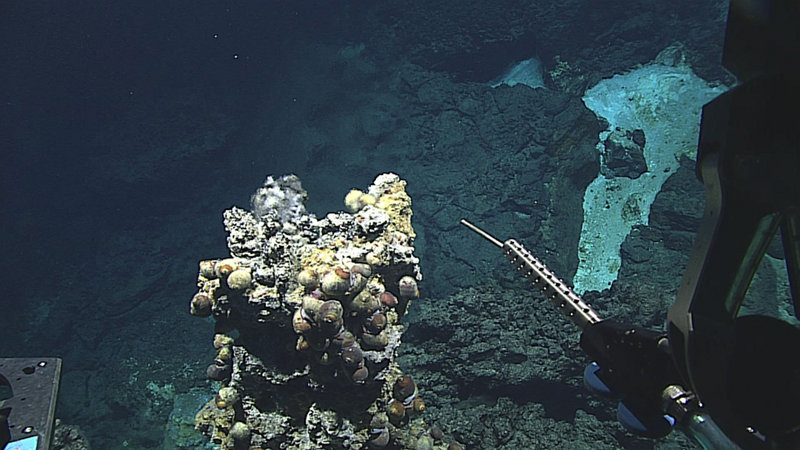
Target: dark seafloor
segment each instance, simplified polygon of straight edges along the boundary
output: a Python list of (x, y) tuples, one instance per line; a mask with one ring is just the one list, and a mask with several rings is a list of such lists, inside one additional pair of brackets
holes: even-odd
[[(215, 391), (205, 376), (214, 328), (187, 313), (200, 259), (227, 254), (221, 212), (234, 204), (246, 208), (250, 194), (271, 174), (297, 173), (309, 195), (308, 208), (319, 215), (340, 209), (348, 189), (367, 186), (377, 174), (392, 171), (408, 181), (422, 271), (421, 296), (405, 319), (407, 329), (398, 361), (426, 392), (428, 418), (471, 448), (687, 448), (694, 445), (677, 432), (659, 443), (629, 435), (615, 422), (613, 406), (584, 392), (580, 376), (587, 361), (577, 347), (577, 331), (550, 309), (492, 247), (457, 224), (465, 216), (503, 239), (514, 236), (566, 280), (575, 275), (584, 188), (598, 173), (597, 137), (604, 124), (580, 102), (582, 93), (602, 79), (649, 62), (666, 47), (677, 45), (695, 72), (708, 81), (731, 83), (719, 64), (727, 4), (723, 1), (408, 1), (385, 2), (149, 2), (6, 2), (0, 17), (2, 104), (0, 126), (2, 294), (0, 302), (0, 356), (56, 355), (65, 359), (57, 416), (64, 425), (78, 427), (93, 449), (169, 449), (170, 416), (188, 393), (207, 400)], [(703, 203), (692, 160), (684, 160), (653, 203), (650, 225), (637, 227), (623, 245), (621, 274), (610, 290), (585, 295), (601, 313), (647, 326), (660, 327), (677, 289)], [(523, 86), (491, 88), (486, 83), (513, 62), (538, 55), (544, 66), (546, 90)], [(77, 430), (63, 436), (60, 448), (82, 448)]]

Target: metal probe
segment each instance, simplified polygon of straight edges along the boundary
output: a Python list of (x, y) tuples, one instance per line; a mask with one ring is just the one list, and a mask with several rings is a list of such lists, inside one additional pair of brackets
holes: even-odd
[(541, 292), (569, 319), (582, 330), (588, 325), (600, 322), (602, 318), (569, 287), (539, 260), (514, 239), (509, 239), (504, 242), (500, 241), (463, 218), (461, 223), (493, 244), (502, 249), (504, 255), (520, 272), (536, 286), (540, 288)]

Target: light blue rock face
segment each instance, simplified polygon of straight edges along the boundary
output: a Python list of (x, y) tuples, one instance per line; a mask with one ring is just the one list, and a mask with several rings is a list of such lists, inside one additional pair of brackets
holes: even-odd
[(722, 86), (713, 86), (693, 73), (690, 67), (683, 65), (672, 66), (652, 63), (630, 72), (600, 81), (597, 85), (586, 91), (583, 100), (586, 106), (609, 123), (609, 127), (600, 133), (598, 147), (603, 165), (604, 141), (613, 130), (643, 130), (646, 138), (644, 153), (647, 171), (637, 178), (598, 176), (587, 188), (584, 198), (584, 217), (578, 251), (579, 265), (574, 280), (575, 292), (582, 293), (588, 290), (607, 289), (616, 278), (621, 265), (620, 246), (635, 225), (647, 225), (651, 205), (666, 179), (677, 169), (682, 155), (695, 159), (702, 106), (728, 89)]
[(499, 77), (494, 80), (490, 81), (490, 86), (494, 88), (498, 87), (502, 85), (514, 86), (518, 84), (523, 84), (533, 88), (537, 88), (544, 87), (543, 76), (543, 68), (540, 60), (534, 57), (515, 64), (511, 66)]

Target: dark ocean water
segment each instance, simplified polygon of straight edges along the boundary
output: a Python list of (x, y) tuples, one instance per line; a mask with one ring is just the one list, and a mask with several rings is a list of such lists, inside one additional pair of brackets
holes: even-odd
[[(625, 2), (441, 2), (406, 0), (397, 2), (189, 2), (18, 2), (2, 6), (0, 28), (2, 100), (0, 122), (0, 242), (4, 291), (0, 299), (0, 357), (60, 356), (65, 364), (56, 416), (65, 424), (79, 427), (94, 449), (178, 448), (165, 441), (170, 414), (191, 418), (202, 401), (177, 412), (190, 393), (201, 400), (214, 398), (215, 388), (206, 378), (206, 368), (213, 357), (214, 324), (188, 315), (200, 260), (228, 256), (221, 213), (232, 206), (249, 207), (249, 197), (268, 175), (297, 173), (309, 194), (308, 209), (319, 216), (343, 209), (343, 197), (352, 188), (365, 189), (377, 174), (393, 171), (408, 181), (423, 277), (418, 309), (409, 311), (407, 344), (398, 361), (429, 391), (428, 406), (434, 420), (469, 448), (550, 448), (594, 442), (597, 448), (654, 448), (652, 442), (623, 433), (608, 406), (584, 393), (580, 385), (581, 357), (573, 329), (546, 323), (546, 313), (523, 312), (530, 322), (511, 316), (527, 287), (486, 243), (462, 233), (457, 220), (470, 216), (502, 238), (517, 237), (567, 279), (577, 272), (583, 191), (598, 172), (597, 135), (606, 126), (582, 105), (581, 95), (600, 80), (650, 62), (664, 49), (677, 43), (696, 75), (715, 83), (730, 82), (718, 66), (724, 27), (725, 1)], [(680, 265), (689, 250), (700, 202), (684, 228), (662, 219), (659, 232), (678, 243), (651, 258), (651, 269), (624, 261), (620, 275), (623, 292), (631, 276), (654, 274), (652, 284), (636, 285), (637, 295), (652, 296), (654, 302), (622, 308), (648, 326), (658, 324), (680, 278)], [(488, 86), (509, 67), (531, 57), (541, 62), (544, 88)], [(703, 192), (692, 176), (693, 162), (685, 159), (668, 185), (698, 200)], [(436, 333), (473, 326), (464, 359), (454, 361), (450, 338)], [(541, 357), (495, 349), (529, 344), (540, 338)], [(486, 324), (508, 313), (515, 328)], [(676, 207), (664, 198), (653, 205), (654, 214)], [(691, 445), (675, 437), (660, 448)], [(190, 435), (179, 448), (201, 448)]]

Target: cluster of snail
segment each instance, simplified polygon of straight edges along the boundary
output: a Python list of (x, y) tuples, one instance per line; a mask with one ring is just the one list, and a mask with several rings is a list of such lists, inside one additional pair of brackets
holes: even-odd
[(199, 317), (207, 317), (211, 315), (216, 302), (234, 292), (241, 293), (252, 286), (252, 277), (250, 268), (240, 266), (238, 262), (232, 258), (218, 260), (204, 260), (199, 263), (201, 281), (212, 281), (207, 290), (202, 290), (192, 297), (190, 308), (190, 314)]
[(418, 394), (418, 390), (416, 384), (410, 376), (405, 375), (398, 378), (395, 382), (392, 389), (392, 399), (389, 403), (385, 411), (375, 414), (372, 418), (370, 424), (370, 429), (373, 436), (369, 441), (370, 447), (381, 448), (387, 446), (391, 438), (390, 424), (399, 427), (406, 424), (412, 414), (424, 412), (425, 406), (424, 402)]
[(425, 410), (425, 402), (419, 394), (417, 386), (410, 376), (404, 375), (397, 379), (394, 384), (392, 390), (393, 398), (389, 404), (387, 409), (387, 413), (390, 421), (395, 425), (399, 425), (405, 420), (409, 414), (420, 413)]
[(216, 350), (216, 354), (213, 364), (209, 365), (206, 372), (207, 376), (210, 380), (221, 381), (230, 377), (232, 370), (232, 359), (233, 355), (232, 346), (234, 340), (230, 337), (222, 334), (216, 334), (214, 340), (214, 346)]
[[(356, 383), (366, 382), (370, 374), (364, 355), (364, 351), (385, 349), (389, 342), (389, 328), (397, 319), (396, 307), (401, 303), (419, 297), (417, 281), (412, 276), (403, 276), (397, 282), (394, 294), (383, 285), (383, 277), (373, 273), (372, 267), (366, 263), (352, 263), (338, 267), (303, 268), (296, 277), (303, 290), (302, 300), (292, 316), (293, 329), (299, 335), (296, 345), (298, 351), (315, 351), (319, 362), (327, 365), (336, 363), (341, 371)], [(200, 291), (191, 299), (190, 314), (199, 317), (208, 317), (217, 310), (219, 304), (232, 296), (245, 294), (253, 285), (251, 270), (233, 258), (200, 261)], [(219, 334), (214, 343), (217, 353), (213, 364), (207, 368), (208, 379), (220, 381), (230, 377), (232, 362), (232, 339)]]
[[(364, 350), (381, 350), (389, 344), (388, 327), (392, 319), (398, 317), (387, 313), (397, 306), (400, 300), (381, 283), (381, 277), (373, 274), (372, 266), (365, 263), (353, 263), (348, 266), (313, 270), (309, 268), (302, 269), (297, 276), (297, 281), (304, 289), (301, 304), (294, 314), (292, 321), (294, 331), (299, 335), (296, 346), (297, 351), (315, 351), (321, 364), (339, 364), (338, 368), (356, 383), (363, 383), (368, 379), (370, 372), (364, 357)], [(402, 300), (410, 300), (419, 296), (416, 280), (408, 275), (400, 279), (397, 290)]]
[[(385, 410), (374, 415), (370, 422), (370, 431), (371, 437), (368, 443), (370, 448), (383, 448), (389, 446), (392, 436), (392, 426), (399, 428), (407, 424), (411, 417), (422, 413), (425, 409), (425, 403), (420, 395), (416, 384), (410, 376), (404, 374), (394, 382), (392, 389), (392, 398)], [(436, 444), (445, 441), (444, 432), (436, 425), (426, 426), (414, 439), (411, 446), (417, 449), (427, 449), (442, 448)], [(450, 450), (461, 450), (462, 446), (453, 440), (446, 448)]]
[[(250, 268), (242, 266), (236, 259), (229, 258), (220, 260), (205, 260), (200, 262), (200, 291), (193, 296), (190, 305), (190, 313), (197, 317), (208, 317), (213, 313), (216, 305), (233, 295), (241, 295), (251, 288), (253, 282)], [(217, 381), (222, 381), (230, 377), (232, 372), (233, 356), (232, 346), (234, 341), (231, 337), (221, 334), (216, 334), (214, 340), (214, 347), (216, 351), (214, 363), (208, 366), (206, 374), (209, 379)]]

